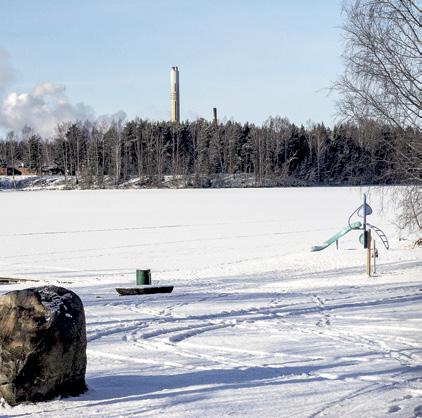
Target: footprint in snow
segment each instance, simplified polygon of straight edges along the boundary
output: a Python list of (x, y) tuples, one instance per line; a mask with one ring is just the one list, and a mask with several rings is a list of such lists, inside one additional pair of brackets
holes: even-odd
[(417, 406), (414, 410), (414, 417), (417, 418), (422, 417), (422, 405)]
[(394, 413), (400, 411), (401, 408), (397, 405), (395, 405), (391, 406), (388, 410), (387, 413)]

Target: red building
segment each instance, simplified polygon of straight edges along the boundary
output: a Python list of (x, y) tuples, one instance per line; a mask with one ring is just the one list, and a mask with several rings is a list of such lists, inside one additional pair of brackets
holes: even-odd
[(16, 175), (27, 175), (31, 174), (31, 173), (28, 167), (18, 167), (18, 168), (10, 166), (0, 166), (0, 175), (5, 175), (9, 176)]

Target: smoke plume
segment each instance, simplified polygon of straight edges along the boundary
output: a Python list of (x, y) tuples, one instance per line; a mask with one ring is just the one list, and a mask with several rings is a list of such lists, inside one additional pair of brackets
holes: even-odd
[[(0, 128), (6, 130), (21, 131), (25, 126), (29, 126), (34, 131), (44, 137), (49, 137), (53, 135), (58, 124), (62, 122), (69, 122), (90, 120), (92, 121), (96, 119), (94, 110), (89, 106), (82, 103), (72, 104), (69, 100), (65, 93), (65, 86), (61, 84), (47, 83), (37, 84), (30, 92), (26, 93), (11, 92), (5, 93), (13, 78), (14, 73), (7, 52), (0, 49)], [(127, 116), (122, 111), (110, 116), (104, 115), (99, 117), (100, 120), (111, 121), (117, 118), (123, 119)]]
[(65, 86), (60, 84), (44, 83), (35, 86), (31, 92), (19, 94), (15, 92), (8, 93), (3, 100), (0, 107), (0, 125), (9, 130), (19, 131), (26, 126), (30, 126), (33, 130), (42, 136), (47, 137), (53, 134), (57, 124), (63, 121), (94, 120), (94, 112), (92, 108), (82, 103), (74, 105), (70, 103), (65, 93)]

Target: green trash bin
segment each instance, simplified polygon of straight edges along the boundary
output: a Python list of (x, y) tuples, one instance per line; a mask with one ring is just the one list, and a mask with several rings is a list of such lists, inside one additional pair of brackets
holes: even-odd
[(148, 270), (136, 270), (136, 285), (151, 285), (151, 272), (148, 268)]

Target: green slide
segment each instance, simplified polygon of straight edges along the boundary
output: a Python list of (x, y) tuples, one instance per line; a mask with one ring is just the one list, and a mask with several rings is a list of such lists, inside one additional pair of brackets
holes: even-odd
[(316, 251), (320, 251), (323, 250), (336, 241), (345, 235), (352, 230), (359, 229), (362, 227), (362, 223), (358, 221), (351, 224), (351, 225), (344, 228), (339, 232), (331, 237), (321, 245), (313, 246), (311, 249), (312, 252)]

